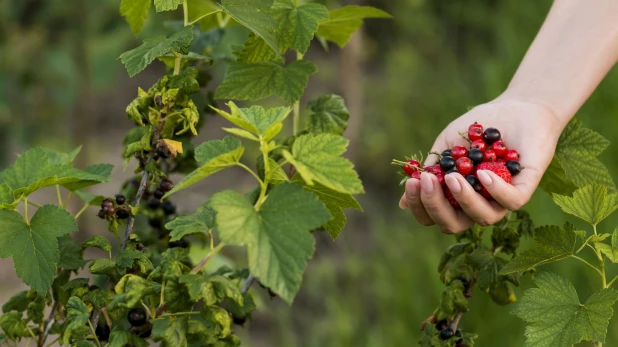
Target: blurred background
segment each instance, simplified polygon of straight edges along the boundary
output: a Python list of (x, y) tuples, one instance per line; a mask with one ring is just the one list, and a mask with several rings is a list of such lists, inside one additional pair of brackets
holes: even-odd
[[(441, 129), (472, 106), (491, 100), (504, 90), (552, 4), (550, 0), (527, 1), (513, 0), (367, 0), (328, 2), (329, 8), (351, 3), (376, 6), (394, 15), (394, 20), (370, 20), (343, 51), (332, 45), (328, 54), (315, 42), (306, 58), (316, 61), (320, 72), (312, 77), (304, 101), (323, 93), (337, 93), (345, 97), (353, 118), (346, 134), (353, 141), (348, 156), (355, 162), (368, 193), (360, 197), (365, 213), (349, 213), (349, 226), (335, 243), (326, 235), (318, 235), (318, 250), (305, 275), (303, 286), (292, 308), (277, 299), (271, 300), (259, 287), (253, 290), (262, 298), (260, 309), (246, 329), (235, 328), (246, 346), (416, 346), (421, 322), (433, 313), (443, 289), (437, 270), (438, 258), (454, 239), (415, 222), (410, 214), (396, 207), (402, 192), (396, 169), (389, 164), (392, 159), (428, 150)], [(136, 95), (138, 85), (147, 88), (165, 72), (159, 61), (131, 80), (117, 58), (123, 52), (140, 44), (118, 12), (119, 0), (0, 0), (0, 171), (25, 149), (37, 145), (66, 151), (84, 144), (77, 166), (103, 162), (116, 164), (113, 183), (93, 191), (113, 195), (130, 173), (122, 171), (122, 139), (132, 124), (125, 116), (125, 107)], [(471, 302), (471, 311), (461, 320), (463, 329), (480, 334), (477, 346), (521, 347), (524, 343), (524, 324), (510, 313), (512, 306), (498, 307), (483, 293), (476, 293)], [(584, 124), (611, 140), (618, 137), (618, 71), (614, 68), (578, 114)], [(252, 179), (238, 170), (217, 174), (192, 191), (174, 198), (180, 210), (188, 213), (222, 187), (248, 191), (251, 187)], [(596, 275), (571, 259), (546, 268), (569, 278), (576, 286), (584, 301), (599, 285)], [(571, 219), (580, 228), (585, 226), (563, 214), (541, 190), (526, 207), (538, 225), (559, 224)], [(11, 259), (2, 259), (0, 269), (0, 305), (24, 286), (14, 274)], [(81, 241), (94, 233), (106, 233), (104, 224), (95, 219), (95, 209), (80, 221), (80, 233), (73, 236)], [(142, 38), (161, 32), (160, 21), (177, 18), (178, 12), (149, 17)], [(210, 116), (199, 140), (222, 137), (223, 120)], [(618, 145), (613, 145), (600, 157), (613, 173), (618, 173)], [(615, 319), (609, 330), (607, 346), (618, 346), (618, 331)], [(603, 232), (612, 232), (618, 220), (617, 214), (598, 226)], [(56, 199), (53, 189), (32, 199), (43, 202)], [(518, 298), (533, 283), (528, 276), (517, 290)], [(227, 39), (240, 45), (247, 33), (240, 31)], [(218, 67), (214, 74), (219, 81), (224, 67)], [(238, 257), (233, 249), (229, 257)]]

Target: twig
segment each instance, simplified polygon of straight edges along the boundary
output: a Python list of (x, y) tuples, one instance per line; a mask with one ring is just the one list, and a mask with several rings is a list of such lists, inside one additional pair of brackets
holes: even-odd
[(453, 332), (456, 332), (458, 328), (459, 323), (463, 315), (463, 312), (458, 312), (455, 316), (455, 317), (451, 323), (450, 328)]
[(253, 275), (249, 275), (242, 287), (241, 289), (241, 293), (243, 294), (247, 292), (255, 281), (255, 277)]
[(223, 248), (225, 244), (221, 243), (217, 246), (202, 259), (198, 265), (194, 267), (191, 271), (191, 274), (197, 274), (207, 263), (211, 258), (215, 255)]
[(55, 316), (57, 311), (59, 307), (59, 303), (60, 302), (56, 301), (49, 315), (49, 321), (46, 327), (45, 328), (44, 333), (39, 339), (39, 347), (43, 347), (46, 340), (50, 332), (52, 327), (55, 322)]

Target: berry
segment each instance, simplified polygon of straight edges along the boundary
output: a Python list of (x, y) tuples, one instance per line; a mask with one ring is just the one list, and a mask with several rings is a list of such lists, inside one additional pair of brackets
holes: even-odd
[(452, 157), (448, 156), (441, 158), (439, 163), (442, 170), (446, 172), (454, 168), (456, 164), (454, 159)]
[(153, 195), (155, 199), (159, 199), (160, 200), (165, 194), (165, 192), (159, 188), (158, 188), (154, 191)]
[(174, 185), (174, 184), (171, 180), (167, 179), (163, 179), (160, 184), (159, 187), (163, 192), (168, 192), (173, 189)]
[(98, 213), (97, 216), (102, 219), (105, 219), (106, 215), (107, 215), (106, 210), (105, 212), (102, 208)]
[(472, 141), (481, 140), (483, 136), (483, 130), (484, 132), (483, 126), (475, 122), (475, 123), (469, 126), (468, 131), (468, 138)]
[(152, 197), (148, 200), (147, 204), (149, 208), (154, 209), (158, 208), (160, 205), (160, 200), (156, 198)]
[(508, 150), (504, 142), (500, 140), (493, 143), (490, 148), (495, 152), (498, 157), (503, 157), (507, 154)]
[(501, 141), (501, 135), (498, 129), (494, 128), (488, 128), (484, 131), (483, 136), (483, 140), (488, 144), (492, 144), (497, 141)]
[(456, 160), (456, 167), (458, 172), (465, 176), (469, 175), (473, 170), (474, 168), (474, 164), (470, 158), (466, 157), (462, 157)]
[(434, 174), (438, 180), (440, 185), (443, 186), (445, 185), (445, 179), (444, 177), (446, 173), (439, 172)]
[(469, 151), (468, 158), (470, 158), (475, 165), (477, 165), (483, 162), (483, 153), (481, 150), (477, 149), (472, 149)]
[(441, 154), (442, 157), (451, 156), (452, 156), (452, 150), (450, 149), (446, 149), (448, 150), (444, 150)]
[(466, 178), (467, 182), (471, 185), (476, 192), (480, 192), (481, 190), (481, 186), (479, 181), (477, 177), (473, 175), (467, 175)]
[(477, 149), (483, 152), (486, 150), (486, 143), (482, 140), (476, 140), (471, 143), (471, 149)]
[(176, 211), (176, 207), (171, 201), (167, 200), (163, 202), (162, 207), (165, 214), (166, 215), (171, 215), (175, 213)]
[(447, 171), (445, 174), (446, 175), (453, 173), (458, 173), (458, 170), (455, 168), (452, 169)]
[(420, 176), (421, 172), (420, 171), (416, 171), (409, 177), (412, 178), (419, 179), (420, 181)]
[(443, 187), (444, 195), (452, 206), (456, 209), (460, 208), (460, 206), (458, 202), (454, 197), (451, 192), (447, 187)]
[(97, 338), (101, 341), (108, 341), (110, 336), (111, 330), (108, 325), (103, 323), (101, 319), (95, 330)]
[(408, 162), (408, 163), (403, 166), (403, 169), (406, 174), (407, 175), (411, 177), (414, 172), (418, 171), (418, 167), (419, 168), (422, 166), (420, 164), (417, 160), (411, 159)]
[(438, 321), (436, 324), (436, 329), (439, 330), (443, 330), (447, 328), (448, 326), (448, 322), (445, 318), (444, 320)]
[(154, 161), (158, 161), (160, 158), (160, 157), (158, 153), (154, 153), (153, 155), (153, 159)]
[(179, 239), (181, 240), (169, 242), (168, 246), (170, 247), (168, 248), (186, 248), (189, 246), (188, 242), (183, 239)]
[(133, 326), (137, 327), (142, 326), (146, 323), (147, 319), (147, 315), (145, 310), (141, 308), (135, 308), (130, 310), (127, 317), (130, 324)]
[(89, 287), (89, 291), (93, 291), (97, 289), (98, 289), (100, 288), (96, 285), (90, 285)]
[[(478, 165), (477, 170), (487, 170), (491, 171), (501, 178), (507, 183), (511, 184), (512, 180), (512, 175), (504, 164), (488, 162), (485, 162)], [(485, 198), (489, 200), (493, 200), (493, 198), (481, 183), (481, 193)]]
[(101, 204), (101, 208), (107, 211), (107, 209), (112, 208), (112, 209), (114, 208), (114, 204), (112, 200), (110, 199), (104, 199)]
[(507, 162), (510, 161), (519, 161), (519, 154), (516, 150), (510, 149), (509, 149), (504, 157), (504, 158)]
[(444, 171), (441, 168), (439, 164), (435, 164), (437, 165), (429, 166), (425, 167), (425, 171), (429, 173), (431, 173), (435, 175), (440, 174), (444, 175)]
[(126, 197), (123, 195), (116, 195), (116, 203), (119, 205), (123, 205), (126, 201)]
[(497, 156), (495, 152), (492, 150), (486, 150), (483, 154), (483, 161), (486, 162), (494, 162), (497, 160)]
[(247, 318), (246, 316), (242, 317), (239, 317), (233, 316), (233, 322), (235, 325), (244, 326), (247, 320)]
[(119, 219), (127, 219), (129, 216), (130, 215), (128, 211), (123, 209), (120, 209), (116, 211), (116, 217)]
[(516, 176), (517, 175), (521, 172), (522, 168), (519, 162), (515, 161), (508, 161), (506, 164), (507, 169), (508, 169), (512, 176)]
[(114, 207), (111, 207), (107, 208), (106, 212), (109, 217), (113, 217), (115, 213), (115, 209)]
[(149, 225), (153, 228), (160, 228), (161, 226), (161, 220), (159, 219), (149, 219), (148, 221)]
[(454, 146), (452, 150), (452, 157), (456, 160), (460, 159), (458, 158), (467, 157), (468, 155), (468, 150), (463, 146)]
[(454, 336), (454, 332), (449, 328), (448, 328), (440, 331), (440, 338), (443, 340), (447, 340)]

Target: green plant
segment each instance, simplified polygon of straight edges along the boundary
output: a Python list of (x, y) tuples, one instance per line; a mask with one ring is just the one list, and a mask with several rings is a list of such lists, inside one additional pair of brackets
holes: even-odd
[[(154, 0), (156, 12), (171, 11), (182, 7), (183, 20), (166, 23), (173, 33), (146, 39), (142, 45), (121, 55), (120, 59), (132, 77), (157, 59), (168, 65), (168, 73), (146, 91), (140, 88), (136, 99), (127, 106), (127, 115), (136, 125), (124, 138), (125, 169), (136, 158), (135, 177), (125, 183), (119, 195), (97, 196), (86, 191), (86, 187), (109, 182), (112, 165), (96, 164), (81, 170), (71, 166), (80, 149), (67, 154), (39, 147), (23, 152), (14, 164), (0, 174), (0, 234), (6, 241), (0, 256), (13, 258), (17, 274), (31, 289), (14, 295), (2, 308), (0, 343), (13, 344), (30, 337), (38, 346), (45, 346), (49, 336), (67, 346), (147, 346), (150, 339), (164, 346), (236, 346), (241, 343), (232, 330), (232, 323), (249, 320), (256, 305), (249, 289), (256, 280), (290, 304), (299, 290), (306, 265), (316, 245), (311, 232), (326, 231), (335, 239), (346, 225), (343, 208), (361, 209), (353, 195), (363, 193), (363, 186), (350, 161), (342, 157), (349, 142), (342, 136), (350, 116), (341, 97), (327, 94), (308, 102), (310, 112), (305, 128), (300, 122), (300, 99), (311, 75), (317, 72), (315, 64), (303, 58), (315, 34), (324, 47), (330, 41), (343, 47), (365, 17), (389, 18), (389, 14), (370, 7), (348, 6), (330, 11), (319, 3), (293, 0), (223, 0), (219, 2), (185, 0)], [(177, 216), (169, 197), (223, 169), (236, 167), (246, 170), (257, 182), (255, 189), (243, 195), (229, 190), (215, 194), (191, 215)], [(78, 230), (77, 219), (92, 206), (100, 206), (98, 216), (107, 222), (109, 230), (123, 241), (117, 253), (105, 236), (95, 235), (80, 245), (68, 235)], [(248, 249), (248, 269), (222, 267), (208, 274), (202, 269), (226, 245), (242, 245)], [(223, 129), (232, 135), (195, 146), (192, 140), (204, 123), (206, 113), (218, 114), (236, 126)], [(151, 0), (122, 0), (119, 10), (138, 36), (152, 6)], [(240, 107), (230, 100), (227, 111), (219, 107), (214, 99), (257, 100), (276, 95), (284, 105), (266, 109), (258, 105)], [(47, 187), (55, 187), (59, 204), (41, 206), (28, 197), (34, 192)], [(228, 63), (226, 74), (214, 93), (203, 93), (211, 79), (210, 68), (218, 63)], [(223, 39), (231, 26), (247, 28), (243, 48), (235, 50)], [(255, 171), (241, 161), (245, 149), (242, 139), (260, 150)], [(196, 265), (188, 256), (188, 242), (207, 245), (211, 251)], [(73, 215), (65, 209), (72, 195), (84, 202), (83, 208)], [(99, 259), (83, 259), (86, 248), (100, 248), (107, 256)], [(93, 286), (87, 277), (74, 277), (86, 267), (102, 281)], [(284, 122), (291, 112), (292, 135), (283, 137)], [(180, 182), (173, 183), (166, 178), (172, 173), (187, 174)], [(295, 52), (293, 61), (286, 64), (287, 51)], [(31, 219), (29, 209), (37, 208)]]
[[(445, 252), (439, 266), (440, 278), (447, 287), (442, 295), (440, 305), (422, 325), (424, 331), (420, 346), (473, 346), (478, 336), (465, 331), (460, 338), (444, 338), (444, 329), (454, 332), (461, 328), (461, 320), (468, 308), (468, 301), (474, 289), (485, 291), (496, 304), (505, 305), (516, 302), (513, 286), (518, 286), (523, 275), (531, 273), (538, 288), (528, 289), (512, 313), (528, 323), (526, 330), (527, 346), (569, 347), (584, 341), (592, 341), (596, 347), (603, 345), (618, 293), (612, 286), (618, 281), (618, 276), (610, 278), (607, 272), (609, 262), (618, 264), (618, 228), (611, 234), (597, 232), (597, 225), (618, 208), (618, 194), (607, 168), (596, 158), (610, 143), (600, 135), (584, 127), (577, 121), (572, 121), (566, 128), (560, 138), (554, 159), (541, 183), (541, 188), (552, 194), (553, 200), (563, 211), (584, 221), (592, 227), (592, 233), (576, 228), (571, 222), (561, 226), (550, 225), (535, 227), (526, 211), (512, 211), (500, 222), (490, 227), (475, 226), (456, 236), (457, 242)], [(535, 273), (538, 266), (569, 258), (578, 260), (600, 276), (599, 290), (581, 301), (573, 284), (564, 277), (548, 272)], [(534, 237), (535, 245), (530, 249), (519, 252), (521, 237)], [(491, 229), (490, 247), (483, 235)], [(593, 260), (586, 259), (581, 253), (588, 250)]]

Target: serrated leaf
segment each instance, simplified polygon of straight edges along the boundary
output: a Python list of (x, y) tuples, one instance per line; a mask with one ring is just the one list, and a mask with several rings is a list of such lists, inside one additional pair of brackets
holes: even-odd
[(259, 100), (274, 95), (291, 104), (300, 99), (301, 96), (308, 83), (309, 76), (317, 72), (317, 67), (311, 62), (304, 60), (298, 60), (284, 66), (278, 63), (272, 62), (253, 64), (248, 64), (239, 62), (231, 63), (227, 69), (222, 83), (217, 89), (215, 96), (218, 99), (253, 100)]
[(58, 263), (58, 267), (67, 270), (75, 270), (79, 269), (84, 266), (87, 262), (83, 260), (80, 245), (69, 236), (65, 236), (58, 238), (59, 250), (60, 258)]
[[(112, 329), (110, 334), (109, 345), (105, 347), (124, 347), (128, 346), (143, 347), (148, 347), (149, 343), (128, 330), (122, 330), (122, 328), (117, 329)], [(114, 326), (120, 326), (119, 324)]]
[(547, 192), (552, 193), (556, 193), (564, 195), (568, 195), (572, 194), (577, 187), (567, 178), (564, 170), (561, 165), (556, 158), (553, 158), (550, 164), (544, 174), (539, 185), (539, 187)]
[(20, 292), (19, 292), (11, 297), (8, 301), (3, 304), (2, 309), (3, 313), (6, 313), (12, 311), (22, 312), (26, 310), (28, 305), (31, 300), (28, 296), (29, 290), (25, 290)]
[(263, 39), (275, 52), (279, 51), (276, 32), (278, 27), (276, 20), (266, 11), (273, 5), (273, 0), (222, 0), (220, 5), (221, 9), (241, 24), (250, 30), (256, 35)]
[(37, 210), (28, 225), (17, 211), (0, 210), (0, 238), (6, 241), (0, 249), (0, 258), (13, 257), (15, 268), (18, 276), (29, 286), (40, 293), (48, 292), (56, 272), (56, 266), (60, 259), (57, 238), (78, 229), (74, 218), (66, 211), (54, 205), (45, 205)]
[(281, 130), (280, 126), (292, 110), (288, 107), (279, 107), (267, 109), (257, 105), (252, 106), (249, 108), (238, 108), (234, 102), (228, 102), (227, 105), (230, 109), (231, 113), (226, 112), (213, 107), (216, 112), (237, 126), (259, 137), (263, 137), (263, 141), (269, 141)]
[(155, 320), (152, 330), (152, 337), (153, 341), (158, 342), (160, 341), (162, 347), (187, 347), (187, 340), (186, 338), (188, 330), (188, 317), (186, 316), (171, 317), (167, 316)]
[(209, 306), (217, 304), (218, 302), (214, 289), (212, 282), (208, 281), (203, 275), (199, 274), (187, 274), (179, 277), (179, 283), (181, 283), (185, 286), (190, 299), (192, 302), (196, 302), (200, 300), (204, 300), (204, 305)]
[(270, 11), (274, 16), (279, 24), (277, 32), (278, 36), (278, 44), (280, 52), (284, 52), (291, 48), (303, 54), (306, 52), (314, 35), (318, 29), (319, 22), (329, 18), (329, 13), (327, 8), (321, 4), (311, 2), (299, 5), (293, 0), (276, 0)]
[(214, 227), (214, 210), (207, 205), (201, 205), (194, 214), (186, 216), (180, 216), (165, 225), (166, 229), (170, 230), (170, 241), (175, 241), (179, 240), (185, 236), (190, 234), (206, 232)]
[[(206, 63), (212, 63), (212, 58), (193, 52), (189, 52), (186, 54), (179, 54), (181, 61), (181, 67), (185, 66), (187, 62), (192, 61), (196, 61)], [(175, 67), (176, 57), (177, 56), (171, 53), (168, 53), (161, 56), (157, 57), (158, 60), (162, 62), (167, 66), (171, 68)], [(195, 89), (194, 84), (190, 85), (185, 86), (192, 88), (187, 90)]]
[(182, 181), (175, 185), (173, 189), (166, 194), (164, 198), (170, 195), (188, 187), (209, 176), (223, 169), (234, 166), (238, 163), (243, 154), (245, 149), (239, 139), (231, 136), (227, 136), (220, 140), (213, 140), (205, 142), (195, 148), (195, 158), (201, 165), (195, 170), (186, 176)]
[(244, 299), (239, 287), (231, 280), (226, 277), (220, 275), (216, 275), (209, 278), (209, 280), (213, 285), (216, 294), (220, 301), (224, 301), (225, 299), (229, 299), (234, 302), (241, 307), (244, 305)]
[(148, 16), (148, 13), (151, 7), (152, 0), (122, 0), (120, 6), (120, 14), (125, 17), (126, 21), (130, 26), (135, 36), (139, 36), (142, 28)]
[(618, 228), (616, 228), (612, 236), (611, 246), (603, 243), (597, 242), (595, 243), (595, 247), (607, 257), (610, 261), (614, 263), (618, 263)]
[(22, 336), (26, 327), (26, 322), (22, 318), (22, 312), (9, 312), (0, 316), (0, 327), (5, 334), (11, 339), (14, 340), (17, 338)]
[(83, 146), (80, 146), (68, 153), (60, 152), (50, 149), (46, 148), (42, 148), (45, 153), (50, 165), (68, 165), (72, 164), (75, 159), (80, 152)]
[(82, 251), (90, 247), (97, 248), (107, 252), (110, 252), (112, 247), (108, 239), (100, 235), (94, 235), (88, 239), (83, 243), (81, 247)]
[(89, 267), (91, 274), (104, 274), (113, 277), (117, 274), (116, 270), (116, 266), (117, 266), (116, 262), (110, 259), (102, 258), (94, 261)]
[(522, 299), (512, 313), (529, 323), (526, 329), (526, 347), (570, 347), (583, 340), (604, 342), (608, 324), (613, 312), (612, 306), (618, 298), (618, 292), (610, 288), (602, 290), (590, 296), (586, 302), (581, 305), (575, 287), (566, 279), (553, 273), (542, 273), (536, 276), (535, 281), (538, 287), (526, 291)]
[(15, 198), (13, 191), (6, 183), (2, 183), (1, 185), (0, 183), (0, 209), (14, 209), (15, 207), (19, 202), (19, 200)]
[(231, 331), (232, 319), (227, 311), (220, 307), (216, 306), (212, 306), (208, 307), (204, 306), (201, 311), (201, 315), (206, 321), (214, 323), (217, 328), (216, 332), (218, 336), (224, 338), (230, 335)]
[(68, 183), (63, 185), (66, 189), (73, 192), (77, 190), (82, 189), (94, 185), (102, 183), (107, 183), (111, 182), (110, 176), (113, 169), (115, 165), (109, 164), (96, 164), (88, 166), (83, 172), (93, 175), (88, 179), (84, 179), (77, 182)]
[(341, 47), (344, 47), (354, 32), (362, 26), (362, 20), (366, 18), (391, 18), (391, 15), (381, 10), (367, 6), (358, 6), (352, 5), (336, 9), (330, 11), (328, 19), (320, 23), (317, 33), (318, 36), (324, 39), (335, 43)]
[(238, 56), (237, 62), (252, 64), (257, 63), (262, 63), (274, 61), (283, 64), (283, 57), (273, 50), (273, 48), (266, 43), (262, 38), (252, 33), (245, 42), (243, 46), (243, 49)]
[(535, 230), (535, 247), (521, 253), (502, 268), (500, 274), (504, 275), (517, 272), (523, 272), (544, 264), (552, 262), (572, 256), (574, 252), (577, 236), (574, 231), (573, 225), (567, 222), (563, 228), (556, 226), (544, 226), (540, 227)]
[(359, 194), (365, 192), (358, 175), (354, 170), (352, 162), (340, 156), (346, 151), (349, 141), (343, 137), (332, 134), (324, 134), (316, 135), (308, 134), (299, 137), (296, 139), (292, 148), (292, 153), (285, 151), (282, 152), (286, 160), (292, 164), (308, 185), (312, 185), (316, 182), (338, 192), (350, 194)]
[(614, 212), (618, 207), (618, 193), (608, 194), (608, 187), (593, 183), (578, 189), (573, 193), (573, 197), (563, 196), (564, 195), (553, 194), (553, 200), (564, 212), (571, 214), (585, 221), (589, 224), (594, 226)]
[(308, 116), (307, 127), (308, 131), (315, 134), (324, 133), (331, 133), (339, 135), (342, 135), (347, 128), (350, 114), (345, 105), (343, 98), (337, 95), (332, 94), (330, 95), (326, 95), (310, 101), (307, 107), (313, 112)]
[(122, 54), (120, 58), (126, 69), (131, 78), (143, 70), (158, 57), (173, 51), (184, 54), (194, 38), (192, 30), (193, 26), (186, 26), (168, 38), (164, 36), (158, 36), (147, 39), (138, 47)]
[(74, 278), (60, 288), (65, 291), (69, 291), (73, 289), (81, 287), (88, 286), (89, 280), (88, 278)]
[(314, 240), (309, 231), (322, 225), (331, 218), (328, 211), (315, 195), (305, 191), (300, 186), (289, 183), (284, 183), (273, 188), (258, 212), (254, 209), (253, 204), (240, 194), (232, 191), (225, 191), (212, 196), (211, 205), (217, 213), (216, 220), (220, 237), (227, 244), (245, 245), (248, 249), (250, 271), (266, 286), (281, 296), (286, 302), (291, 303), (299, 288), (305, 268), (314, 251)]
[(155, 7), (157, 12), (172, 11), (177, 9), (179, 5), (182, 5), (183, 1), (184, 0), (154, 0)]
[(242, 129), (236, 128), (223, 128), (221, 129), (233, 135), (250, 140), (259, 142), (259, 138), (247, 131)]
[(88, 308), (80, 298), (76, 297), (71, 297), (68, 301), (66, 307), (66, 320), (67, 324), (65, 328), (64, 332), (62, 336), (62, 344), (68, 344), (70, 340), (71, 334), (73, 331), (82, 327), (87, 323), (89, 316)]
[(110, 302), (114, 297), (113, 293), (109, 290), (105, 289), (96, 289), (94, 290), (90, 290), (83, 298), (84, 302), (92, 304), (95, 308), (99, 308), (105, 305)]
[(145, 279), (136, 275), (126, 275), (115, 285), (115, 291), (118, 295), (115, 296), (112, 302), (108, 306), (110, 310), (114, 310), (118, 308), (131, 308), (136, 306), (143, 297), (160, 291), (160, 285)]

